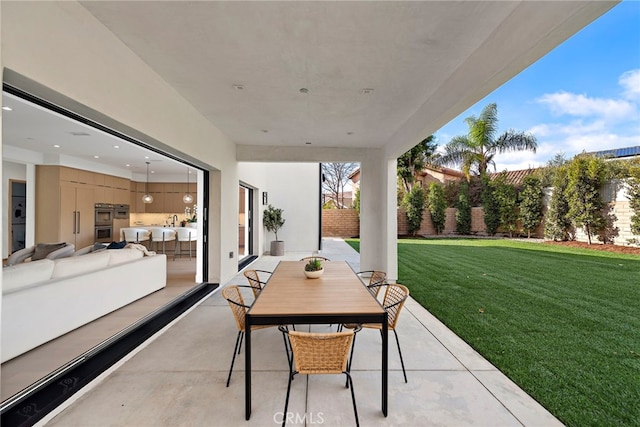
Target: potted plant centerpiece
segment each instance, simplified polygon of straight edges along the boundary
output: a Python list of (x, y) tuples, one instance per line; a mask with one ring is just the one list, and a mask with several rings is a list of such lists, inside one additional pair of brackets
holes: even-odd
[(267, 231), (274, 232), (276, 240), (270, 242), (270, 256), (284, 256), (284, 241), (278, 240), (277, 231), (284, 225), (285, 221), (282, 217), (283, 209), (276, 208), (269, 204), (268, 207), (263, 213), (263, 224)]
[(322, 275), (323, 271), (323, 267), (321, 262), (318, 258), (313, 258), (307, 262), (304, 269), (306, 277), (311, 279), (318, 278)]

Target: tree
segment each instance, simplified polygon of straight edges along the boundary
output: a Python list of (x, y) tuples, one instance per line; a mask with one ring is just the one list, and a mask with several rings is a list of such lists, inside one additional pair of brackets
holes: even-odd
[[(336, 208), (340, 209), (349, 208), (350, 206), (345, 206), (344, 193), (345, 187), (349, 180), (349, 176), (358, 168), (358, 163), (322, 163), (322, 175), (323, 179), (322, 185), (323, 193), (328, 194), (329, 200), (333, 201)], [(327, 201), (323, 199), (323, 205), (327, 203)]]
[(266, 229), (270, 232), (275, 232), (275, 240), (278, 241), (277, 231), (284, 225), (285, 221), (282, 217), (283, 208), (276, 208), (269, 204), (267, 209), (264, 210), (263, 215), (263, 224)]
[(397, 175), (401, 180), (406, 194), (410, 192), (416, 179), (418, 173), (423, 170), (426, 165), (434, 162), (437, 157), (435, 153), (437, 145), (432, 134), (397, 159)]
[(523, 179), (523, 188), (520, 194), (520, 219), (522, 224), (523, 230), (527, 232), (527, 237), (531, 238), (531, 232), (537, 228), (541, 222), (543, 215), (542, 211), (544, 194), (540, 179), (535, 176), (529, 175)]
[(460, 187), (458, 197), (456, 217), (456, 229), (459, 234), (466, 235), (471, 234), (471, 212), (472, 212), (467, 183), (465, 181)]
[(486, 173), (488, 165), (495, 165), (494, 158), (496, 154), (514, 151), (529, 150), (535, 152), (537, 148), (536, 138), (531, 134), (516, 131), (511, 129), (496, 138), (497, 128), (497, 106), (494, 102), (485, 107), (478, 118), (472, 116), (465, 119), (469, 130), (467, 135), (454, 137), (444, 148), (445, 152), (438, 160), (439, 165), (460, 165), (462, 172), (469, 178), (472, 173), (482, 175)]
[(497, 201), (501, 228), (509, 232), (509, 236), (513, 238), (513, 233), (516, 231), (518, 215), (517, 206), (517, 193), (515, 187), (505, 181), (502, 175), (492, 183), (494, 190), (494, 196)]
[(584, 229), (587, 235), (589, 244), (591, 244), (591, 236), (596, 234), (605, 224), (605, 219), (602, 212), (603, 204), (600, 191), (605, 179), (606, 169), (604, 160), (595, 156), (577, 155), (568, 165), (567, 199), (569, 203), (569, 210), (568, 214), (574, 224), (575, 225)]
[(406, 209), (406, 213), (408, 221), (408, 232), (414, 237), (421, 226), (425, 204), (425, 197), (424, 192), (420, 186), (414, 186), (409, 193), (406, 194), (404, 204)]
[(484, 214), (484, 220), (487, 234), (491, 236), (495, 235), (500, 224), (500, 212), (498, 203), (494, 193), (494, 187), (486, 174), (482, 178), (483, 184), (482, 193), (482, 203)]
[(356, 190), (354, 197), (353, 206), (356, 211), (358, 215), (359, 218), (360, 216), (360, 189), (359, 186)]
[(632, 160), (629, 165), (625, 182), (627, 186), (626, 190), (630, 208), (633, 212), (630, 219), (631, 221), (631, 232), (636, 235), (640, 235), (640, 160)]
[(564, 241), (569, 240), (572, 229), (571, 221), (568, 214), (569, 210), (569, 205), (566, 192), (567, 184), (567, 165), (555, 165), (553, 175), (553, 188), (548, 210), (545, 219), (545, 229), (544, 233), (546, 238), (556, 241)]
[(445, 228), (446, 212), (446, 204), (443, 187), (440, 183), (432, 182), (429, 186), (428, 201), (428, 205), (431, 218), (436, 234), (440, 234)]

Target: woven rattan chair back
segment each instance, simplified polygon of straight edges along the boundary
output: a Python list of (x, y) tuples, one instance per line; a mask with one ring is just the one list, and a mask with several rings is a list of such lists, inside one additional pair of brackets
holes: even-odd
[(368, 287), (371, 292), (377, 297), (386, 282), (386, 272), (380, 271), (373, 271), (370, 277)]
[(248, 270), (243, 273), (247, 279), (252, 289), (255, 298), (257, 298), (263, 287), (258, 274), (258, 271), (254, 270)]
[(340, 374), (346, 371), (349, 353), (350, 348), (353, 340), (354, 334), (353, 329), (348, 331), (332, 333), (311, 333), (292, 331), (288, 332), (296, 371), (301, 374)]
[(407, 287), (399, 284), (390, 284), (386, 286), (386, 290), (383, 302), (383, 306), (387, 312), (388, 318), (388, 329), (395, 329), (401, 311), (409, 295), (409, 291)]
[(322, 256), (308, 256), (310, 257), (305, 257), (299, 260), (302, 261), (308, 261), (313, 259), (317, 259), (321, 261), (329, 261), (331, 260), (327, 258)]
[(238, 286), (235, 285), (225, 287), (222, 291), (222, 295), (227, 301), (230, 307), (236, 321), (237, 327), (240, 332), (245, 332), (245, 315), (247, 310), (242, 295)]

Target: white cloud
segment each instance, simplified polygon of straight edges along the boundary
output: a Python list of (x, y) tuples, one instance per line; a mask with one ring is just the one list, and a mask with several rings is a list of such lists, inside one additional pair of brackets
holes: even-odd
[(635, 70), (631, 70), (626, 72), (621, 75), (618, 82), (623, 89), (623, 96), (628, 99), (639, 101), (640, 99), (640, 68)]
[(563, 91), (550, 94), (546, 94), (538, 98), (538, 102), (548, 105), (553, 113), (559, 115), (569, 115), (579, 117), (601, 117), (611, 122), (616, 122), (634, 119), (638, 117), (638, 107), (636, 103), (622, 99), (591, 98), (585, 95), (572, 93)]

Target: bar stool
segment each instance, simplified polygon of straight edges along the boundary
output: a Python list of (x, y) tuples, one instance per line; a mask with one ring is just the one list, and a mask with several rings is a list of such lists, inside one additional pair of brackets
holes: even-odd
[(177, 239), (174, 251), (174, 261), (177, 256), (182, 256), (182, 249), (183, 243), (187, 243), (189, 247), (189, 258), (191, 261), (192, 255), (192, 246), (191, 242), (197, 241), (197, 229), (193, 228), (185, 227), (175, 228)]
[(144, 245), (144, 242), (148, 242), (150, 239), (150, 234), (149, 230), (142, 228), (121, 228), (122, 237), (126, 242), (140, 243)]
[(150, 229), (151, 235), (151, 245), (155, 245), (155, 251), (158, 252), (158, 247), (162, 242), (162, 253), (165, 254), (166, 252), (166, 242), (176, 241), (176, 232), (174, 229), (157, 227)]

